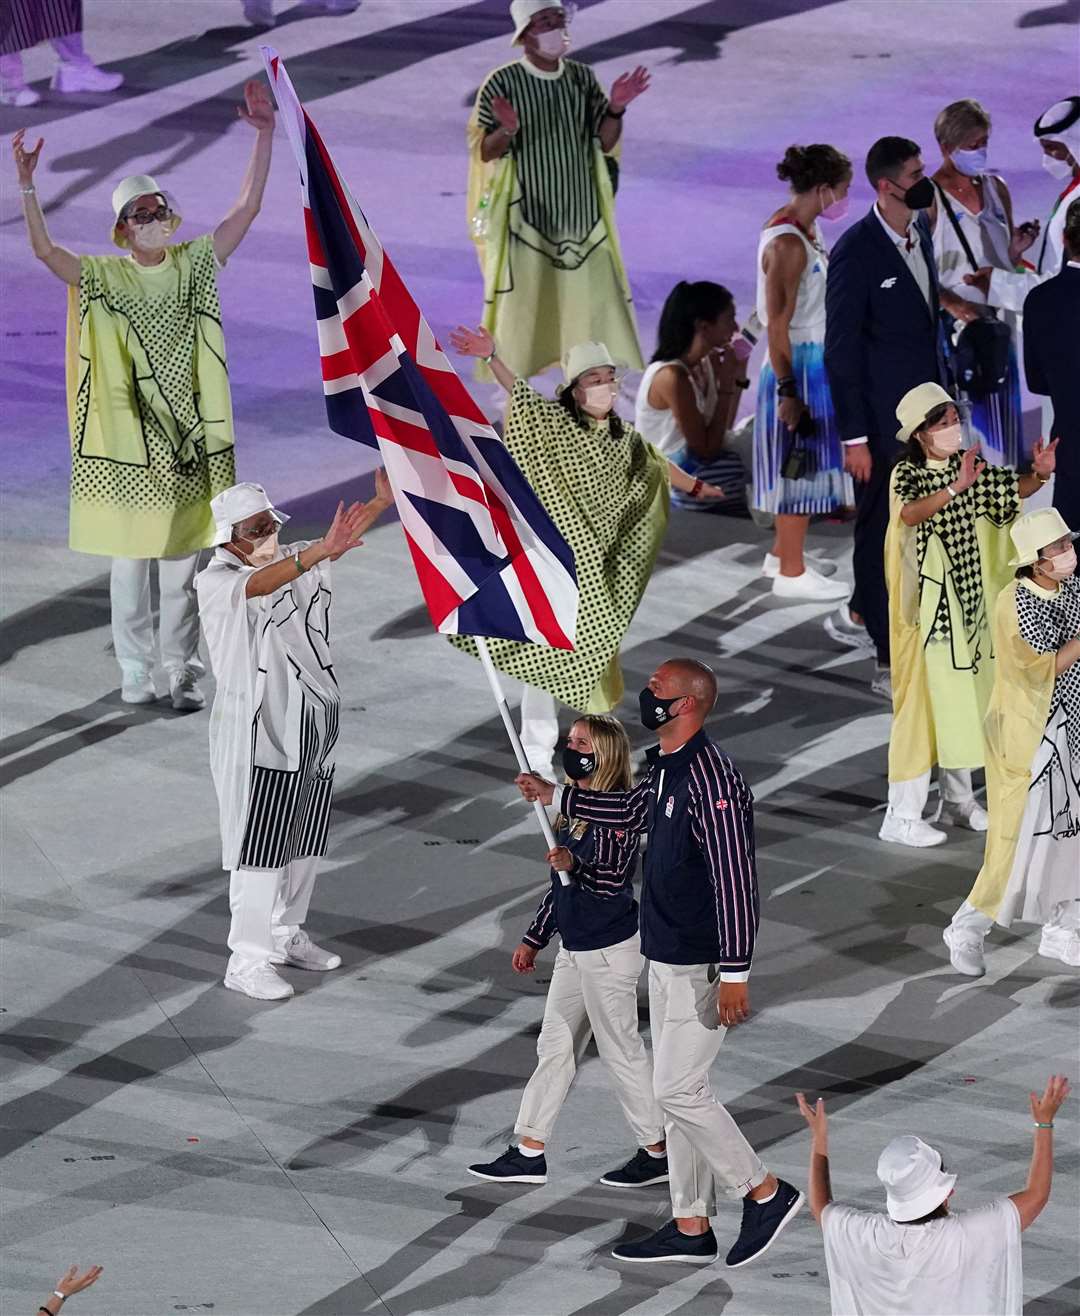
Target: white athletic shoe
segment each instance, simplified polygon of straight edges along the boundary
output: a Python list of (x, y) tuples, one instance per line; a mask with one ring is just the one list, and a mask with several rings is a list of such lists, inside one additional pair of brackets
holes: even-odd
[(947, 834), (922, 819), (906, 819), (898, 817), (890, 807), (887, 811), (878, 833), (880, 839), (887, 842), (919, 848), (928, 848), (944, 843), (947, 839)]
[(889, 667), (878, 664), (875, 669), (875, 674), (871, 682), (871, 692), (892, 703), (893, 695), (891, 676), (891, 671)]
[(58, 64), (51, 81), (52, 89), (62, 94), (85, 93), (105, 93), (115, 91), (124, 83), (124, 75), (117, 72), (109, 72), (102, 69), (88, 59), (69, 62), (63, 61)]
[[(804, 563), (813, 568), (822, 576), (833, 576), (837, 569), (836, 563), (808, 552), (804, 557)], [(762, 575), (771, 579), (777, 577), (780, 572), (780, 558), (768, 551), (764, 557), (762, 568)]]
[(1080, 930), (1068, 928), (1043, 926), (1039, 948), (1039, 955), (1058, 960), (1071, 967), (1080, 967)]
[(943, 931), (943, 939), (949, 950), (950, 962), (955, 971), (966, 976), (980, 977), (985, 974), (984, 937), (960, 933), (950, 924)]
[(791, 577), (778, 574), (772, 579), (772, 595), (777, 598), (812, 601), (833, 601), (844, 598), (850, 591), (850, 585), (840, 580), (830, 580), (808, 565), (800, 576)]
[(973, 798), (960, 802), (943, 801), (936, 821), (984, 834), (988, 829), (988, 812)]
[(300, 928), (297, 933), (270, 957), (272, 964), (283, 964), (298, 968), (314, 971), (328, 971), (340, 967), (342, 960), (340, 955), (325, 950), (313, 943), (305, 930)]
[(9, 86), (0, 91), (0, 105), (11, 106), (18, 108), (26, 108), (38, 103), (41, 98), (40, 93), (25, 84)]
[(272, 1000), (287, 999), (295, 993), (292, 985), (279, 976), (269, 963), (261, 962), (248, 965), (234, 971), (231, 967), (227, 970), (224, 980), (224, 986), (228, 989), (236, 991), (258, 1000)]
[(205, 707), (205, 696), (199, 688), (195, 674), (189, 669), (182, 669), (170, 675), (170, 695), (174, 711), (198, 711)]
[(155, 702), (157, 697), (156, 690), (152, 678), (148, 672), (131, 673), (122, 672), (121, 701), (130, 704), (143, 705)]
[(864, 625), (853, 620), (848, 603), (842, 603), (836, 612), (828, 614), (823, 621), (823, 627), (831, 639), (842, 646), (871, 654), (876, 653), (876, 647)]

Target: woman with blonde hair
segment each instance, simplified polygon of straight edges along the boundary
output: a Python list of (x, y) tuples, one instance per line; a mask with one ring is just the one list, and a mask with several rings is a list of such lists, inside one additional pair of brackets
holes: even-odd
[[(560, 845), (548, 854), (552, 880), (511, 962), (515, 973), (533, 973), (536, 957), (557, 932), (561, 941), (552, 972), (537, 1049), (538, 1064), (523, 1093), (511, 1145), (494, 1162), (469, 1166), (469, 1173), (489, 1181), (542, 1184), (547, 1178), (545, 1147), (591, 1035), (612, 1081), (621, 1108), (637, 1140), (639, 1149), (626, 1165), (603, 1176), (600, 1182), (612, 1187), (639, 1187), (668, 1182), (664, 1121), (653, 1095), (652, 1070), (638, 1027), (638, 981), (643, 967), (633, 886), (638, 850), (637, 835), (559, 816), (554, 827)], [(626, 791), (631, 786), (630, 745), (623, 726), (613, 717), (592, 715), (573, 722), (562, 759), (567, 781), (587, 790)]]

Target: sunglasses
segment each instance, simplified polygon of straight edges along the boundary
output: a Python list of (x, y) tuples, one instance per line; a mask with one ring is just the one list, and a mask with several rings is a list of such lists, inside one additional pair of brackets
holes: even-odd
[(138, 226), (144, 226), (152, 222), (165, 222), (171, 217), (172, 213), (168, 207), (163, 205), (153, 211), (145, 210), (137, 210), (124, 217)]

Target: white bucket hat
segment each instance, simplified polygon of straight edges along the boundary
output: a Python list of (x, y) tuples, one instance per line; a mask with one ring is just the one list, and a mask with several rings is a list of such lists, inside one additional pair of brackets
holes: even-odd
[(284, 524), (290, 517), (274, 507), (262, 485), (250, 482), (240, 482), (222, 491), (211, 500), (210, 506), (215, 525), (215, 535), (211, 545), (219, 546), (231, 540), (235, 525), (262, 511), (269, 511), (279, 525)]
[(175, 232), (181, 222), (181, 217), (177, 210), (173, 197), (162, 189), (153, 177), (148, 175), (127, 176), (114, 189), (112, 196), (112, 207), (114, 215), (114, 225), (110, 236), (115, 245), (123, 249), (128, 249), (131, 245), (119, 227), (123, 213), (127, 206), (139, 196), (153, 194), (162, 196), (172, 213), (171, 223), (171, 232)]
[(1016, 552), (1009, 565), (1016, 567), (1033, 565), (1038, 559), (1042, 549), (1067, 535), (1074, 540), (1078, 537), (1068, 526), (1057, 509), (1052, 507), (1030, 512), (1016, 519), (1010, 527), (1010, 535)]
[(942, 404), (956, 405), (955, 399), (939, 384), (927, 382), (909, 390), (901, 399), (896, 408), (895, 414), (900, 424), (896, 437), (899, 442), (907, 442), (915, 431), (924, 423), (929, 413)]
[(512, 21), (514, 25), (512, 44), (520, 44), (524, 33), (534, 17), (542, 11), (553, 8), (565, 11), (566, 6), (556, 0), (511, 0), (510, 11)]
[(603, 341), (587, 341), (575, 345), (564, 356), (562, 364), (565, 388), (590, 369), (605, 368), (620, 369)]
[(889, 1216), (898, 1223), (911, 1222), (929, 1214), (944, 1202), (953, 1189), (957, 1176), (942, 1171), (941, 1154), (913, 1134), (894, 1138), (882, 1152), (878, 1160), (877, 1175), (886, 1190), (886, 1203)]

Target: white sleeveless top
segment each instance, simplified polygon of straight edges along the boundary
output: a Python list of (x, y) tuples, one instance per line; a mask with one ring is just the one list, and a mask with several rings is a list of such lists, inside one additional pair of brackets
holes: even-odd
[(763, 260), (766, 247), (777, 237), (787, 234), (796, 235), (802, 242), (806, 251), (806, 264), (801, 276), (794, 313), (790, 322), (789, 330), (794, 341), (824, 341), (826, 313), (826, 288), (828, 253), (816, 223), (812, 232), (814, 242), (810, 241), (802, 230), (793, 224), (782, 223), (765, 228), (760, 235), (757, 257), (756, 311), (762, 325), (767, 325)]
[(681, 453), (686, 447), (686, 440), (678, 426), (674, 413), (671, 409), (656, 409), (647, 402), (651, 384), (659, 370), (673, 364), (688, 376), (698, 409), (706, 425), (714, 414), (717, 402), (715, 379), (711, 371), (705, 372), (707, 383), (703, 389), (695, 375), (681, 360), (675, 359), (670, 361), (657, 361), (648, 365), (640, 382), (635, 404), (635, 427), (642, 436), (665, 456), (669, 458)]

